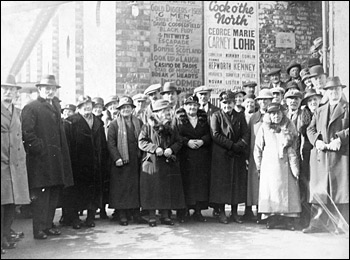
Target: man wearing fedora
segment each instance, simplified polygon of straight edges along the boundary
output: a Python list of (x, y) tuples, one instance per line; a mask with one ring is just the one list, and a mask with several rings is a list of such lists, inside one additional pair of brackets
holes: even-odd
[(15, 209), (16, 205), (30, 204), (26, 161), (26, 156), (22, 140), (22, 132), (20, 110), (13, 105), (13, 101), (17, 98), (18, 90), (22, 88), (16, 84), (15, 79), (13, 75), (9, 75), (5, 83), (1, 83), (1, 254), (5, 254), (5, 249), (11, 249), (16, 247), (16, 243), (11, 237), (11, 226), (15, 217)]
[(286, 85), (281, 79), (281, 69), (279, 68), (272, 68), (266, 75), (270, 77), (270, 81), (268, 87), (269, 89), (273, 88), (280, 87), (284, 89), (285, 89)]
[(180, 108), (178, 101), (178, 96), (181, 92), (182, 91), (176, 88), (175, 82), (165, 82), (162, 91), (159, 93), (161, 94), (163, 99), (166, 100), (168, 100), (171, 108), (172, 108), (174, 112), (179, 108)]
[(348, 227), (349, 217), (349, 116), (349, 105), (347, 101), (342, 98), (342, 94), (344, 86), (338, 77), (329, 77), (324, 87), (325, 93), (328, 97), (328, 102), (324, 105), (317, 109), (307, 130), (307, 135), (314, 148), (311, 152), (310, 158), (314, 152), (317, 154), (317, 160), (310, 161), (310, 194), (309, 201), (312, 205), (311, 219), (309, 227), (303, 230), (304, 233), (312, 233), (325, 231), (324, 222), (330, 224), (329, 228), (333, 228), (336, 233), (341, 233), (345, 231), (342, 227)]
[(71, 224), (74, 229), (80, 229), (82, 224), (79, 218), (78, 211), (86, 209), (88, 211), (85, 225), (89, 227), (95, 227), (94, 221), (96, 210), (102, 207), (102, 179), (103, 173), (107, 171), (107, 163), (108, 155), (107, 144), (103, 122), (92, 113), (93, 103), (89, 96), (80, 96), (76, 105), (77, 109), (77, 113), (67, 119), (71, 124), (65, 124), (65, 128), (70, 151), (71, 160), (74, 179), (74, 186), (69, 187), (64, 190), (63, 204), (67, 212), (66, 224)]
[(35, 239), (45, 239), (49, 236), (55, 236), (61, 234), (60, 230), (52, 227), (55, 211), (62, 188), (74, 185), (69, 151), (65, 133), (61, 118), (61, 108), (59, 103), (59, 99), (54, 95), (60, 86), (56, 83), (54, 75), (44, 75), (40, 82), (36, 84), (39, 94), (38, 98), (25, 106), (22, 112), (22, 121), (23, 140), (27, 155), (27, 166), (30, 194), (32, 202), (33, 218), (33, 233)]

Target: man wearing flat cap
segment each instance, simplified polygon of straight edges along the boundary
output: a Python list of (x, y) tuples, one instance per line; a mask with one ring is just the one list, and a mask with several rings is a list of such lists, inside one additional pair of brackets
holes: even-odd
[(65, 189), (63, 203), (67, 213), (66, 224), (72, 225), (73, 229), (80, 229), (82, 225), (78, 212), (87, 208), (87, 217), (85, 222), (85, 226), (94, 227), (95, 225), (94, 221), (96, 210), (102, 207), (102, 178), (104, 173), (108, 170), (107, 167), (108, 154), (106, 137), (103, 122), (92, 113), (94, 103), (89, 96), (80, 96), (76, 105), (77, 109), (77, 113), (67, 118), (70, 124), (65, 124), (67, 139), (69, 145), (72, 167), (74, 178), (74, 186)]
[(26, 156), (22, 140), (22, 132), (20, 110), (13, 105), (13, 102), (16, 98), (18, 91), (21, 87), (16, 84), (14, 75), (9, 75), (5, 83), (1, 83), (1, 254), (5, 254), (5, 249), (11, 249), (16, 247), (16, 243), (11, 238), (11, 226), (15, 218), (15, 211), (16, 205), (30, 204), (26, 161)]
[(135, 107), (133, 114), (135, 116), (141, 120), (144, 124), (147, 123), (147, 119), (146, 108), (148, 98), (147, 95), (140, 93), (138, 94), (137, 94), (132, 97)]
[(279, 87), (281, 87), (285, 89), (285, 84), (282, 80), (281, 82), (281, 69), (279, 68), (272, 68), (267, 74), (270, 78), (270, 82), (268, 86), (269, 89)]
[(161, 84), (157, 83), (158, 84), (153, 84), (148, 87), (144, 92), (145, 95), (147, 95), (151, 102), (146, 108), (146, 115), (147, 121), (153, 112), (153, 108), (154, 104), (157, 100), (161, 99), (160, 90), (161, 92)]
[(291, 81), (292, 81), (298, 84), (299, 88), (299, 90), (303, 90), (301, 81), (300, 72), (302, 68), (301, 69), (301, 64), (293, 60), (292, 60), (286, 69), (287, 74), (291, 77), (285, 82), (287, 83)]
[(60, 86), (56, 83), (54, 75), (44, 75), (40, 82), (36, 84), (39, 94), (38, 98), (25, 106), (22, 112), (22, 122), (23, 140), (27, 155), (27, 168), (33, 215), (33, 233), (35, 239), (45, 239), (49, 236), (56, 236), (61, 234), (60, 230), (52, 227), (55, 212), (62, 189), (73, 185), (73, 179), (70, 156), (64, 128), (61, 118), (61, 107), (59, 103), (59, 99), (54, 95)]
[(199, 110), (200, 109), (204, 110), (207, 114), (208, 123), (210, 124), (210, 118), (214, 112), (218, 111), (219, 109), (218, 107), (210, 103), (210, 96), (212, 89), (205, 86), (199, 86), (194, 89), (194, 95), (196, 95), (198, 99), (199, 106)]
[[(315, 148), (311, 151), (310, 158), (317, 158), (317, 160), (310, 160), (310, 183), (309, 188), (310, 192), (309, 203), (312, 203), (311, 214), (311, 219), (309, 227), (303, 230), (304, 233), (311, 233), (322, 232), (329, 228), (333, 228), (335, 233), (343, 233), (348, 230), (349, 216), (349, 105), (347, 101), (342, 98), (342, 94), (344, 86), (338, 77), (329, 77), (326, 82), (324, 88), (329, 99), (327, 103), (317, 109), (307, 130), (307, 135), (311, 143)], [(334, 217), (329, 218), (329, 211)], [(328, 223), (328, 227), (323, 224)]]

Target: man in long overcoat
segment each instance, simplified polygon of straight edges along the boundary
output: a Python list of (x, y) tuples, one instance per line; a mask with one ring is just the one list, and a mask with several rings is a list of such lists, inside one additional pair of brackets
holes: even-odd
[(52, 224), (61, 189), (65, 187), (73, 185), (73, 178), (68, 147), (64, 129), (61, 118), (61, 109), (58, 98), (54, 96), (59, 85), (57, 84), (53, 75), (45, 75), (40, 82), (36, 85), (39, 92), (39, 97), (24, 107), (22, 113), (23, 122), (22, 125), (24, 145), (27, 153), (27, 166), (30, 191), (31, 195), (33, 215), (33, 231), (35, 239), (46, 239), (48, 235), (51, 236), (59, 235), (60, 231), (56, 228), (52, 228)]
[[(345, 225), (344, 220), (348, 222), (349, 206), (349, 105), (342, 97), (342, 90), (345, 86), (341, 84), (339, 77), (329, 77), (324, 88), (329, 99), (327, 103), (319, 108), (315, 113), (313, 118), (307, 130), (307, 134), (310, 141), (314, 146), (310, 156), (310, 196), (309, 201), (312, 205), (311, 219), (309, 227), (303, 230), (304, 233), (313, 233), (322, 231), (327, 220), (326, 211), (330, 211), (340, 220), (334, 223), (336, 232), (342, 232), (341, 225)], [(342, 215), (336, 214), (337, 210), (331, 208), (334, 204)]]
[(12, 248), (17, 245), (9, 239), (11, 226), (15, 216), (15, 205), (30, 204), (29, 193), (25, 151), (23, 146), (21, 125), (20, 110), (13, 105), (13, 102), (18, 92), (21, 87), (16, 85), (14, 76), (9, 75), (5, 83), (1, 83), (1, 254), (5, 253), (4, 248)]
[(102, 180), (103, 172), (107, 170), (107, 162), (108, 156), (107, 144), (103, 122), (92, 113), (93, 102), (89, 96), (79, 97), (77, 105), (77, 113), (65, 119), (71, 123), (65, 124), (65, 128), (70, 151), (74, 181), (74, 186), (66, 188), (64, 192), (63, 206), (67, 209), (68, 219), (68, 224), (70, 220), (73, 228), (80, 229), (82, 225), (79, 219), (78, 211), (88, 209), (85, 225), (91, 227), (95, 227), (94, 218), (96, 210), (102, 206)]

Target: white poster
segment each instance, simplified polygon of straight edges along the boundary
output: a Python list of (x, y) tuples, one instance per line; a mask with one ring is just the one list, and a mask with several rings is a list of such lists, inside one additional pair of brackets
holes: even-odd
[(219, 93), (226, 89), (232, 89), (248, 81), (256, 81), (259, 85), (259, 41), (258, 18), (257, 1), (206, 1), (204, 4), (204, 54), (205, 66), (204, 73), (206, 86), (214, 89), (214, 93)]

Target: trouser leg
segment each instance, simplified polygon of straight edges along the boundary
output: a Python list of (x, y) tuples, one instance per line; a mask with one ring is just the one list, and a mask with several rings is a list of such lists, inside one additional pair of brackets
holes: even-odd
[(46, 222), (46, 229), (51, 228), (55, 216), (56, 208), (58, 204), (60, 196), (61, 191), (61, 187), (57, 186), (52, 187), (48, 188), (47, 187), (48, 197), (49, 195), (48, 204), (48, 212)]
[(35, 234), (38, 232), (46, 229), (48, 216), (49, 206), (49, 197), (48, 192), (44, 189), (40, 188), (36, 188), (31, 190), (32, 203), (33, 219), (33, 233)]

